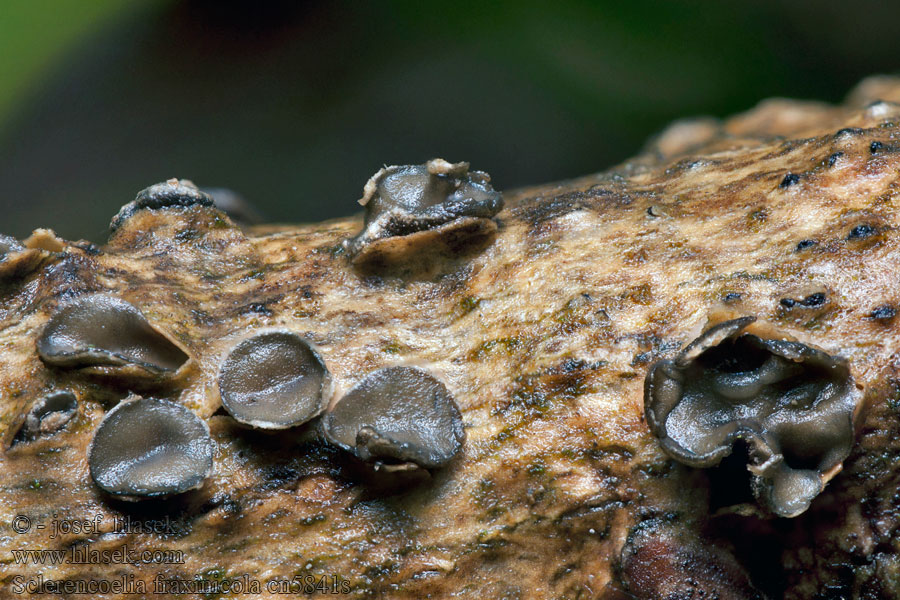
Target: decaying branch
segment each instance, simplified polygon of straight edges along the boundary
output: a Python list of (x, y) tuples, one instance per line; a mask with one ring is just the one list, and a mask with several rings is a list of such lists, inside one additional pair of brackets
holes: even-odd
[[(150, 190), (117, 216), (107, 243), (60, 241), (48, 231), (2, 245), (0, 317), (0, 515), (3, 595), (21, 582), (128, 578), (152, 592), (161, 580), (195, 599), (201, 586), (232, 579), (261, 584), (301, 577), (335, 583), (355, 597), (602, 598), (812, 598), (827, 589), (851, 598), (900, 598), (900, 469), (900, 366), (896, 313), (900, 297), (900, 82), (883, 78), (864, 81), (841, 107), (777, 99), (723, 122), (703, 120), (674, 123), (633, 160), (595, 176), (503, 193), (502, 207), (485, 174), (443, 160), (407, 171), (402, 194), (372, 183), (368, 203), (392, 214), (365, 236), (359, 216), (312, 225), (240, 227), (185, 182)], [(765, 443), (766, 458), (747, 457), (749, 434), (730, 436), (719, 462), (685, 465), (667, 455), (644, 415), (644, 380), (653, 365), (672, 360), (722, 316), (748, 318), (798, 346), (756, 343), (778, 359), (778, 374), (763, 383), (776, 387), (797, 374), (790, 354), (811, 347), (847, 370), (837, 382), (853, 381), (845, 429), (853, 435), (849, 457), (819, 447), (830, 472), (807, 509), (788, 519), (755, 502), (748, 469), (776, 455), (802, 469), (818, 469), (815, 427), (787, 453), (781, 437)], [(103, 491), (92, 479), (88, 450), (103, 416), (131, 393), (187, 407), (208, 426), (215, 448), (212, 472), (199, 488), (161, 499), (125, 502)], [(311, 388), (304, 425), (265, 432), (241, 423), (221, 406), (221, 367), (236, 346), (260, 331), (291, 331), (320, 358), (330, 379)], [(370, 415), (352, 413), (357, 433), (339, 448), (320, 432), (320, 417), (379, 368), (409, 366), (435, 390), (407, 405), (414, 421), (391, 429), (385, 420), (393, 409), (381, 391)], [(184, 552), (182, 562), (23, 565), (9, 560), (11, 551), (26, 548)], [(717, 384), (715, 377), (763, 368), (723, 356), (710, 361), (715, 402), (753, 402), (745, 383)], [(833, 383), (801, 369), (815, 386), (775, 398), (764, 414), (771, 429), (785, 397), (800, 411), (815, 410)], [(269, 356), (270, 369), (229, 385), (244, 393), (306, 377)], [(89, 297), (115, 298), (101, 308), (85, 305), (80, 323), (45, 329), (60, 312)], [(386, 382), (401, 403), (414, 384)], [(22, 534), (12, 528), (19, 514), (32, 525)], [(457, 405), (463, 430), (454, 430)]]

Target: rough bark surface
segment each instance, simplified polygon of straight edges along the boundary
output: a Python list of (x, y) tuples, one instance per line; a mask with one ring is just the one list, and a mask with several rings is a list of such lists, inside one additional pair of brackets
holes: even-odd
[[(752, 598), (757, 592), (791, 599), (900, 598), (900, 360), (896, 312), (900, 303), (900, 81), (882, 78), (864, 81), (841, 107), (776, 99), (726, 121), (699, 120), (675, 123), (634, 159), (608, 171), (572, 181), (507, 192), (495, 239), (454, 256), (426, 256), (406, 270), (362, 271), (351, 266), (340, 245), (362, 228), (358, 217), (312, 225), (240, 229), (215, 208), (199, 206), (137, 211), (101, 246), (36, 235), (27, 243), (42, 259), (32, 272), (13, 272), (0, 289), (0, 430), (7, 449), (0, 454), (0, 597), (12, 597), (15, 578), (143, 580), (150, 598), (159, 579), (206, 583), (244, 576), (262, 583), (301, 576), (346, 582), (351, 597), (596, 598), (665, 597), (671, 579), (689, 579), (696, 598)], [(844, 470), (799, 518), (772, 519), (722, 512), (716, 474), (680, 466), (664, 455), (643, 420), (643, 380), (650, 363), (673, 356), (700, 332), (712, 312), (723, 308), (765, 320), (802, 341), (847, 359), (869, 407)], [(361, 478), (346, 455), (318, 440), (313, 427), (274, 433), (250, 431), (219, 411), (216, 373), (229, 347), (255, 329), (278, 326), (294, 330), (315, 343), (341, 391), (377, 368), (400, 364), (425, 365), (447, 385), (463, 413), (467, 439), (459, 457), (425, 484), (391, 496)], [(86, 458), (92, 435), (104, 413), (130, 391), (180, 402), (208, 421), (217, 446), (213, 475), (201, 489), (170, 500), (128, 503), (105, 498), (90, 480)], [(171, 334), (194, 358), (189, 368), (168, 383), (129, 382), (44, 365), (35, 351), (35, 339), (58, 305), (79, 295), (103, 290), (137, 305), (153, 325)], [(184, 564), (15, 564), (12, 549), (184, 550)], [(59, 388), (73, 390), (80, 400), (77, 415), (57, 434), (11, 443), (33, 402)], [(100, 532), (54, 534), (51, 520), (92, 521), (100, 514)], [(167, 523), (162, 533), (115, 532), (114, 517), (138, 523)], [(780, 302), (824, 292), (826, 302), (811, 307)], [(20, 535), (11, 529), (16, 515), (27, 515), (34, 527)], [(213, 597), (183, 589), (182, 598)]]

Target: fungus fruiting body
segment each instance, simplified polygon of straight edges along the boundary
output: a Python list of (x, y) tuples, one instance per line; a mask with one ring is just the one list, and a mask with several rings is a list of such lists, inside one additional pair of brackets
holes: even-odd
[(392, 264), (408, 260), (422, 250), (440, 246), (448, 253), (458, 253), (468, 244), (477, 244), (496, 233), (496, 224), (490, 219), (503, 208), (503, 196), (492, 188), (488, 174), (478, 171), (470, 171), (468, 162), (450, 163), (442, 159), (434, 159), (423, 165), (392, 166), (383, 168), (366, 183), (363, 198), (359, 201), (366, 209), (364, 229), (358, 236), (344, 243), (356, 265), (377, 262)]
[(48, 394), (38, 399), (29, 411), (22, 426), (17, 435), (24, 439), (32, 439), (42, 435), (49, 435), (61, 429), (75, 415), (78, 405), (77, 397), (69, 390), (60, 390)]
[(389, 367), (371, 373), (339, 400), (323, 418), (322, 426), (326, 439), (368, 463), (376, 464), (381, 468), (401, 465), (435, 469), (445, 465), (460, 451), (464, 438), (461, 415), (454, 400), (444, 385), (424, 370), (412, 367)]
[(105, 417), (96, 431), (89, 452), (88, 461), (91, 475), (96, 484), (107, 493), (129, 499), (148, 497), (162, 497), (180, 493), (199, 487), (211, 472), (214, 447), (207, 424), (185, 407), (167, 400), (132, 396), (115, 406)]
[(176, 372), (189, 360), (189, 355), (170, 338), (151, 325), (138, 308), (126, 301), (108, 294), (99, 293), (81, 297), (59, 308), (46, 325), (37, 341), (37, 350), (44, 363), (61, 367), (91, 369), (105, 374), (154, 377), (171, 375)]
[(233, 348), (221, 366), (218, 381), (223, 406), (239, 422), (263, 429), (282, 429), (302, 424), (319, 414), (323, 407), (329, 382), (328, 372), (323, 360), (307, 341), (300, 336), (288, 331), (267, 331), (244, 340)]
[(697, 468), (717, 465), (739, 442), (747, 445), (749, 456), (747, 467), (753, 476), (753, 491), (759, 501), (776, 515), (790, 517), (804, 512), (849, 455), (854, 436), (854, 417), (861, 397), (844, 361), (756, 325), (754, 317), (744, 317), (721, 323), (707, 330), (674, 359), (655, 363), (645, 380), (645, 412), (651, 431), (659, 438), (662, 448), (674, 459)]
[(139, 192), (135, 200), (123, 206), (111, 221), (109, 228), (111, 234), (115, 233), (127, 220), (140, 210), (152, 210), (177, 207), (185, 208), (193, 206), (213, 207), (214, 203), (212, 198), (188, 180), (171, 179), (164, 182), (153, 185)]

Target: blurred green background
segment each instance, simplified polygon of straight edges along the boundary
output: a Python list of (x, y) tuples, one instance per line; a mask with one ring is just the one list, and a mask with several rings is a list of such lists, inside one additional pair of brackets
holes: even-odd
[(325, 2), (173, 0), (6, 0), (0, 8), (0, 195), (4, 223), (0, 231), (21, 237), (37, 226), (52, 227), (65, 237), (105, 241), (108, 219), (141, 188), (173, 176), (190, 178), (200, 185), (236, 189), (272, 221), (310, 221), (353, 213), (365, 179), (384, 164), (419, 163), (434, 156), (470, 161), (475, 168), (489, 171), (500, 189), (572, 177), (606, 168), (636, 153), (648, 137), (674, 118), (704, 114), (726, 116), (773, 95), (838, 101), (862, 76), (900, 70), (900, 3), (870, 0), (844, 1), (583, 1)]

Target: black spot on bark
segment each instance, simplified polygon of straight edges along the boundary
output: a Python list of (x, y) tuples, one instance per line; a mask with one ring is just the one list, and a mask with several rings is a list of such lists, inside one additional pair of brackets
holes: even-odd
[(844, 152), (839, 151), (832, 154), (827, 158), (826, 163), (829, 168), (833, 167), (840, 158), (844, 156)]
[(808, 296), (800, 302), (803, 306), (810, 307), (814, 307), (823, 305), (826, 301), (826, 294), (821, 292), (815, 293)]
[(786, 308), (793, 308), (797, 303), (797, 301), (793, 299), (789, 298), (784, 298), (780, 300), (780, 304)]
[(892, 306), (887, 304), (876, 307), (868, 316), (868, 318), (878, 320), (889, 320), (896, 316), (897, 310)]
[(806, 297), (800, 300), (796, 300), (791, 298), (784, 298), (780, 300), (780, 304), (784, 307), (790, 309), (798, 305), (810, 308), (824, 305), (827, 299), (826, 294), (822, 292), (817, 292)]
[(267, 307), (264, 303), (250, 303), (243, 309), (241, 314), (257, 314), (266, 316), (270, 316), (273, 314), (272, 310)]
[(787, 173), (779, 185), (782, 188), (786, 188), (796, 184), (800, 181), (800, 176), (796, 174), (792, 173)]
[(818, 244), (819, 243), (815, 240), (810, 239), (806, 239), (799, 242), (796, 247), (796, 251), (801, 251), (805, 249), (809, 248)]
[(866, 224), (862, 224), (853, 228), (849, 233), (846, 240), (863, 239), (871, 236), (876, 233), (876, 229), (872, 225)]

